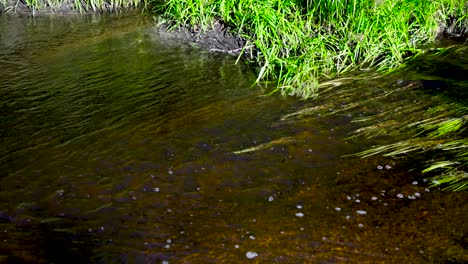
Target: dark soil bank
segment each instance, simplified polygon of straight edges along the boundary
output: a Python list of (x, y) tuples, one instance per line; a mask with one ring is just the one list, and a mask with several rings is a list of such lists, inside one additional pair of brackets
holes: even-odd
[(185, 26), (172, 29), (168, 24), (164, 23), (157, 26), (157, 33), (165, 38), (190, 43), (196, 46), (209, 51), (229, 54), (235, 56), (242, 54), (245, 58), (252, 59), (256, 57), (258, 51), (256, 50), (254, 45), (241, 37), (231, 33), (232, 29), (224, 24), (222, 21), (217, 20), (211, 29), (203, 30), (198, 27)]

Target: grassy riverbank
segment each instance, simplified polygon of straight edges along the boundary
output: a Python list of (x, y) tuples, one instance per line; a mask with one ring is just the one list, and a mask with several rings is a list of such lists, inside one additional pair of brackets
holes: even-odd
[(6, 0), (0, 0), (0, 13), (26, 13), (34, 16), (38, 14), (48, 13), (53, 14), (60, 14), (81, 13), (79, 14), (94, 12), (113, 12), (131, 8), (139, 7), (147, 5), (147, 0), (26, 0), (22, 1)]
[(316, 96), (319, 81), (348, 71), (374, 69), (385, 71), (398, 67), (406, 58), (419, 53), (422, 45), (434, 42), (437, 36), (445, 31), (449, 33), (455, 28), (467, 28), (467, 4), (458, 0), (441, 0), (437, 1), (415, 0), (374, 0), (323, 1), (313, 0), (302, 1), (284, 0), (248, 0), (244, 1), (228, 0), (167, 0), (159, 11), (164, 12), (166, 18), (185, 26), (209, 28), (217, 18), (232, 27), (236, 33), (247, 39), (249, 44), (253, 44), (258, 50), (257, 60), (261, 67), (258, 76), (258, 81), (276, 81), (281, 92), (304, 97)]

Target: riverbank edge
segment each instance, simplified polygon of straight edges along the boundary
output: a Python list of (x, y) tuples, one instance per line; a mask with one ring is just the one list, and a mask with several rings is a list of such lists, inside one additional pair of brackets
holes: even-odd
[(119, 13), (134, 12), (139, 9), (144, 10), (147, 4), (144, 0), (124, 1), (113, 0), (103, 1), (89, 1), (87, 2), (79, 0), (75, 1), (74, 0), (58, 1), (52, 5), (52, 2), (45, 3), (35, 2), (35, 4), (24, 1), (16, 0), (0, 0), (0, 15), (29, 16), (35, 17), (40, 16), (56, 16), (77, 15), (81, 15), (105, 13)]
[[(203, 28), (199, 26), (193, 26), (188, 24), (182, 25), (177, 25), (175, 21), (167, 21), (160, 16), (156, 16), (156, 33), (164, 38), (177, 40), (188, 43), (207, 51), (218, 53), (224, 53), (230, 55), (239, 57), (249, 62), (256, 63), (259, 56), (259, 49), (248, 38), (236, 33), (234, 29), (221, 20), (215, 19), (211, 26), (207, 28)], [(445, 24), (441, 23), (437, 32), (436, 41), (433, 46), (444, 43), (456, 43), (463, 44), (468, 42), (468, 27), (457, 25), (456, 19), (449, 24)]]
[(154, 9), (172, 24), (182, 28), (210, 31), (215, 20), (232, 28), (235, 35), (241, 36), (258, 50), (255, 60), (259, 68), (257, 82), (276, 82), (278, 91), (282, 93), (306, 98), (316, 96), (320, 82), (356, 70), (376, 70), (382, 72), (393, 70), (410, 58), (424, 51), (424, 46), (434, 46), (435, 41), (448, 38), (466, 41), (468, 34), (468, 19), (466, 12), (468, 5), (456, 1), (448, 0), (436, 3), (421, 1), (380, 1), (373, 4), (367, 1), (356, 0), (348, 2), (323, 2), (306, 1), (315, 4), (307, 5), (292, 1), (269, 0), (261, 2), (250, 0), (240, 2), (233, 0), (204, 2), (200, 1), (167, 0), (164, 4)]

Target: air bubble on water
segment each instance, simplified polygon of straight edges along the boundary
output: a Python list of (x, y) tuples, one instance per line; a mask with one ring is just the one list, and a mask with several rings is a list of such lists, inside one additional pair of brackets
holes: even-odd
[(165, 264), (169, 264), (169, 261), (165, 260), (164, 260), (160, 263)]
[(370, 200), (374, 201), (378, 199), (378, 198), (374, 196), (370, 198), (372, 199)]
[(57, 189), (56, 194), (62, 196), (64, 194), (64, 190), (62, 189), (58, 190)]
[(346, 219), (348, 220), (352, 217), (350, 215), (346, 215)]
[(389, 170), (392, 168), (390, 165), (386, 165), (385, 167), (388, 171)]
[(167, 244), (163, 247), (167, 249), (171, 247), (169, 246), (171, 245)]
[(300, 230), (303, 231), (304, 231), (304, 227), (301, 227)]
[(269, 196), (268, 198), (268, 202), (272, 202), (274, 199), (274, 197), (273, 196)]
[(342, 210), (341, 208), (337, 207), (334, 209), (339, 212)]
[(255, 240), (255, 236), (252, 235), (248, 237), (252, 240)]
[(328, 239), (326, 237), (322, 237), (322, 240), (325, 241)]
[(358, 199), (355, 200), (356, 203), (360, 203), (360, 200)]
[(301, 205), (296, 205), (297, 210), (298, 209), (302, 209), (304, 207)]
[(356, 212), (361, 215), (363, 215), (367, 214), (367, 212), (363, 210), (357, 210)]
[(167, 244), (171, 244), (172, 240), (171, 239), (167, 239), (166, 242)]
[(172, 211), (173, 210), (169, 208), (168, 207), (167, 212), (171, 213)]
[(397, 194), (397, 197), (401, 199), (405, 197), (404, 196), (403, 194)]
[(172, 175), (173, 173), (173, 172), (170, 168), (168, 171), (168, 174)]
[(408, 199), (414, 200), (417, 198), (414, 196), (410, 195), (409, 194)]
[(358, 225), (359, 228), (361, 228), (365, 226), (361, 223), (359, 224)]
[(199, 191), (202, 189), (199, 187), (197, 187), (196, 190)]
[(417, 185), (419, 183), (417, 181), (413, 181), (412, 183), (413, 185)]
[(425, 188), (426, 193), (427, 192), (430, 192), (430, 189), (429, 188)]
[(349, 196), (346, 197), (347, 200), (351, 200), (352, 198)]
[(427, 181), (426, 177), (425, 179), (424, 177), (423, 182), (426, 183)]
[(305, 215), (301, 212), (299, 212), (295, 214), (297, 217), (302, 217)]
[(246, 254), (246, 256), (248, 259), (252, 259), (257, 257), (258, 255), (258, 253), (252, 251), (248, 251)]
[(378, 170), (382, 170), (383, 168), (383, 166), (379, 165), (377, 167)]
[(386, 206), (389, 204), (385, 203), (382, 205)]
[(153, 189), (155, 193), (156, 192), (159, 192), (161, 190), (157, 187)]

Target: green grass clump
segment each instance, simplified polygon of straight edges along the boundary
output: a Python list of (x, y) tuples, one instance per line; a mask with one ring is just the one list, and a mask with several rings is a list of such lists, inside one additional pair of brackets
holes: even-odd
[(393, 69), (402, 63), (404, 59), (420, 52), (420, 46), (434, 41), (441, 25), (453, 17), (458, 19), (455, 24), (467, 23), (466, 4), (458, 0), (438, 0), (434, 1), (420, 0), (332, 0), (328, 1), (318, 0), (297, 1), (299, 0), (169, 0), (158, 10), (164, 12), (165, 17), (182, 25), (196, 26), (205, 29), (209, 28), (217, 18), (234, 28), (235, 32), (247, 39), (250, 43), (254, 43), (258, 51), (257, 59), (260, 66), (258, 80), (276, 80), (278, 89), (284, 93), (306, 97), (316, 95), (319, 80), (354, 70), (362, 70), (372, 68), (383, 70)]
[(33, 16), (39, 13), (51, 13), (66, 12), (70, 13), (103, 12), (103, 11), (110, 12), (136, 7), (145, 6), (147, 5), (147, 0), (26, 0), (22, 1), (10, 0), (0, 0), (0, 7), (3, 6), (0, 11), (7, 12), (16, 12), (20, 4), (25, 6), (30, 11)]

